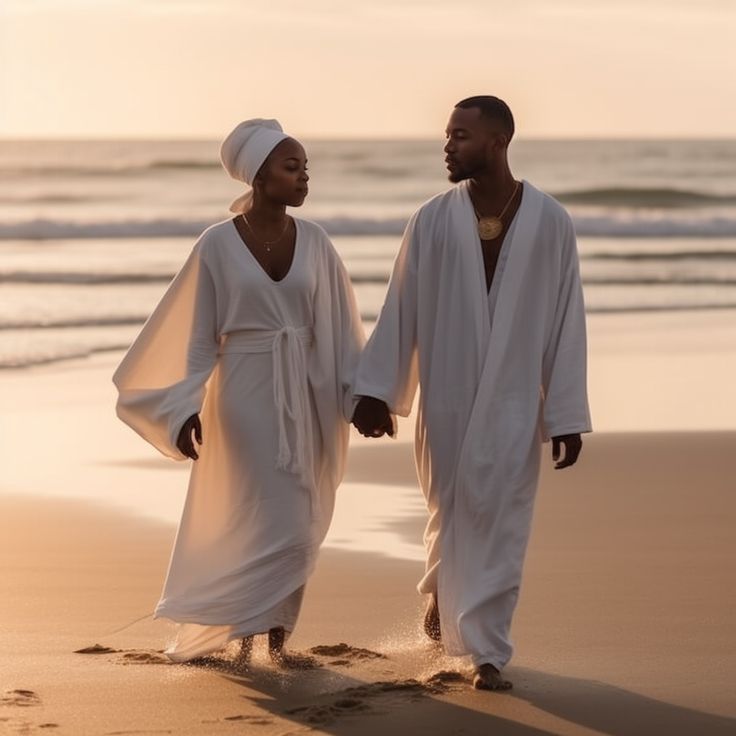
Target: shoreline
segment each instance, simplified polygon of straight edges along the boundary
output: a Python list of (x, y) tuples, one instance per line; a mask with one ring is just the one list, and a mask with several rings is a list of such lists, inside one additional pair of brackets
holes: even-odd
[[(145, 517), (177, 523), (186, 491), (189, 463), (165, 459), (115, 417), (116, 394), (110, 378), (124, 352), (115, 351), (53, 364), (3, 372), (5, 431), (0, 455), (5, 459), (0, 491), (102, 500), (112, 507), (135, 512)], [(730, 432), (736, 430), (736, 407), (724, 391), (736, 373), (736, 322), (723, 312), (716, 320), (693, 312), (680, 315), (649, 315), (639, 320), (609, 315), (589, 319), (589, 391), (594, 433), (583, 438), (586, 444), (607, 436), (639, 432), (645, 442), (647, 433)], [(352, 500), (351, 505), (339, 504), (331, 538), (339, 548), (387, 549), (396, 556), (421, 559), (421, 537), (408, 544), (391, 531), (380, 538), (376, 530), (387, 529), (385, 521), (423, 513), (423, 500), (417, 488), (413, 460), (414, 415), (399, 421), (398, 439), (365, 439), (352, 429), (348, 469), (339, 497)], [(382, 452), (392, 459), (385, 472)], [(374, 460), (364, 464), (358, 459), (362, 454)]]
[[(736, 303), (730, 304), (713, 303), (695, 306), (690, 305), (641, 307), (627, 308), (607, 307), (586, 311), (586, 322), (609, 318), (637, 319), (658, 318), (675, 321), (690, 320), (701, 315), (715, 315), (716, 319), (722, 318), (724, 312), (736, 321)], [(45, 368), (91, 359), (108, 354), (117, 354), (122, 356), (130, 345), (126, 343), (85, 349), (79, 352), (66, 354), (60, 357), (35, 358), (22, 364), (8, 363), (0, 363), (0, 375), (17, 373), (28, 369)], [(144, 326), (145, 318), (137, 322), (111, 323), (110, 328), (134, 329), (137, 333)], [(35, 330), (65, 330), (66, 326), (51, 325), (42, 328), (38, 327), (20, 328), (20, 331), (29, 332)], [(368, 334), (374, 327), (376, 316), (362, 318)], [(97, 329), (101, 325), (93, 325)]]

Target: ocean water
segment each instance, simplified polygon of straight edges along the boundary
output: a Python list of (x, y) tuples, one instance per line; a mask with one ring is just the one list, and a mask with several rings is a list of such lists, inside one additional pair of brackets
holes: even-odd
[[(210, 224), (228, 217), (227, 204), (242, 190), (218, 165), (216, 141), (178, 142), (5, 142), (0, 142), (0, 368), (16, 368), (127, 347), (187, 255), (198, 234)], [(556, 197), (571, 211), (578, 234), (587, 307), (590, 313), (730, 309), (736, 318), (736, 141), (519, 141), (511, 145), (512, 170)], [(350, 272), (364, 319), (369, 323), (379, 311), (403, 227), (414, 208), (447, 186), (441, 139), (434, 141), (306, 141), (310, 164), (310, 196), (297, 215), (321, 222), (331, 235)]]

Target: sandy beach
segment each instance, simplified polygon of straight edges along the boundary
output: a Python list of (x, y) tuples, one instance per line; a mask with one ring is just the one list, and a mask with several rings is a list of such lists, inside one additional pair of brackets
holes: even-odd
[[(225, 655), (206, 667), (171, 665), (160, 652), (172, 635), (173, 625), (149, 618), (160, 591), (186, 483), (186, 465), (166, 462), (114, 418), (110, 375), (119, 353), (3, 374), (3, 472), (0, 505), (0, 733), (119, 734), (463, 734), (585, 734), (731, 734), (736, 728), (736, 640), (733, 629), (736, 569), (733, 538), (736, 500), (730, 467), (736, 442), (732, 396), (722, 394), (734, 366), (732, 312), (591, 320), (591, 402), (598, 432), (586, 438), (583, 458), (575, 468), (560, 474), (545, 465), (513, 636), (518, 650), (507, 672), (516, 687), (508, 694), (477, 693), (469, 687), (467, 662), (442, 656), (419, 632), (422, 602), (414, 587), (422, 569), (420, 544), (425, 515), (413, 473), (411, 420), (402, 423), (399, 441), (367, 441), (354, 435), (346, 481), (339, 492), (337, 514), (290, 646), (314, 655), (320, 667), (305, 673), (276, 672), (260, 647), (249, 671), (235, 671)], [(75, 653), (98, 644), (103, 651)]]

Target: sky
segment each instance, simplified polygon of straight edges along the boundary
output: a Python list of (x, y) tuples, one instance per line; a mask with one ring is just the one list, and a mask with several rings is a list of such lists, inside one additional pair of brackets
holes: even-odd
[(519, 138), (736, 138), (736, 0), (259, 0), (0, 0), (0, 137), (87, 138), (220, 138), (242, 118), (277, 117), (291, 134), (307, 138), (432, 138), (442, 133), (454, 103), (473, 94), (496, 94), (507, 101), (515, 114)]

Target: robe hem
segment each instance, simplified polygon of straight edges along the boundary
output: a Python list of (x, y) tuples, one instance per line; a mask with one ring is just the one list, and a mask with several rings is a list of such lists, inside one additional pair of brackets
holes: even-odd
[(573, 434), (585, 434), (593, 432), (591, 425), (587, 424), (585, 425), (563, 425), (559, 427), (555, 427), (554, 429), (545, 429), (546, 437), (545, 441), (549, 441), (554, 437), (556, 437)]
[[(231, 621), (221, 621), (201, 620), (205, 617), (195, 614), (186, 614), (182, 612), (170, 611), (166, 611), (167, 605), (163, 602), (158, 603), (152, 617), (154, 620), (160, 618), (165, 618), (179, 624), (195, 624), (203, 626), (237, 626), (238, 624)], [(285, 594), (281, 598), (277, 603), (263, 611), (256, 613), (248, 618), (252, 619), (259, 617), (264, 615), (275, 607), (280, 605), (298, 590), (306, 585), (314, 569), (314, 565), (312, 565), (311, 572), (305, 576), (305, 578), (295, 585)], [(316, 562), (316, 554), (313, 562)]]

